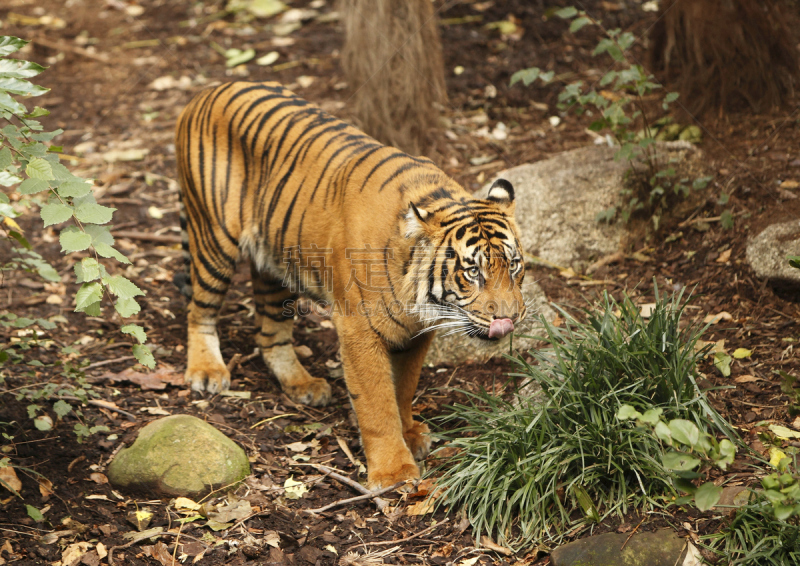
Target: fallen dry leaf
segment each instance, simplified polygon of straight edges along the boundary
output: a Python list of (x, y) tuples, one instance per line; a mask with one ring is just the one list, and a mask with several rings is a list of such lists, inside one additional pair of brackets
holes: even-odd
[(639, 305), (640, 313), (643, 318), (650, 318), (656, 306), (656, 303), (647, 303)]
[(157, 560), (164, 566), (174, 566), (173, 557), (166, 544), (160, 541), (152, 546), (142, 546), (141, 548), (144, 553)]
[(718, 263), (728, 263), (730, 259), (732, 249), (728, 249), (720, 253), (719, 257), (715, 260), (717, 264)]
[(21, 492), (22, 485), (14, 469), (10, 466), (0, 467), (0, 485), (17, 493)]
[(406, 508), (406, 514), (410, 516), (418, 516), (428, 514), (433, 512), (435, 503), (432, 499), (425, 499), (421, 501), (411, 505)]
[(300, 358), (307, 358), (313, 356), (313, 351), (309, 347), (304, 345), (294, 347), (295, 354)]
[(248, 500), (240, 500), (220, 507), (214, 511), (208, 513), (208, 518), (216, 521), (220, 523), (227, 523), (237, 521), (244, 519), (252, 514), (252, 508)]
[(164, 389), (169, 385), (173, 385), (178, 386), (183, 384), (183, 374), (168, 366), (162, 366), (156, 371), (147, 373), (139, 372), (129, 368), (118, 373), (107, 372), (96, 379), (101, 380), (106, 380), (114, 382), (128, 381), (139, 385), (144, 390), (160, 390)]
[(732, 320), (733, 316), (727, 311), (723, 311), (715, 314), (707, 314), (703, 321), (706, 324), (716, 324), (723, 320)]
[(108, 478), (103, 474), (98, 472), (94, 472), (89, 476), (91, 480), (98, 484), (107, 484), (108, 482)]
[(489, 549), (504, 555), (509, 556), (513, 555), (513, 551), (510, 549), (499, 545), (493, 541), (489, 536), (483, 535), (481, 538), (481, 544), (485, 547)]
[(54, 493), (53, 489), (53, 485), (51, 481), (45, 478), (39, 477), (38, 480), (39, 490), (41, 495), (44, 500)]
[(88, 551), (91, 546), (91, 544), (87, 542), (79, 542), (77, 543), (71, 544), (66, 548), (62, 554), (61, 560), (62, 566), (75, 566), (80, 560)]
[(737, 377), (733, 380), (738, 383), (746, 383), (751, 382), (758, 381), (761, 379), (757, 377), (752, 375), (743, 375), (738, 377)]

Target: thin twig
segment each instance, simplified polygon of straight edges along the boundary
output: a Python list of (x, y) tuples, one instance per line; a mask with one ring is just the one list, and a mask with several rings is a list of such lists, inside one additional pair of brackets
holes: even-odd
[(359, 546), (363, 545), (378, 546), (395, 544), (412, 540), (430, 532), (442, 525), (448, 522), (449, 518), (446, 518), (441, 521), (413, 535), (400, 539), (389, 541), (367, 542), (358, 543), (352, 546)]
[(305, 509), (303, 510), (313, 514), (321, 513), (330, 509), (340, 506), (376, 497), (385, 493), (396, 489), (406, 482), (398, 482), (397, 484), (372, 492), (358, 496), (336, 501), (322, 507), (314, 509)]
[(51, 397), (50, 399), (58, 400), (59, 399), (83, 402), (91, 405), (107, 409), (108, 410), (116, 412), (128, 418), (128, 420), (135, 422), (138, 420), (136, 416), (126, 411), (121, 409), (114, 404), (110, 402), (102, 400), (95, 400), (93, 399), (84, 401), (77, 397), (60, 395)]
[[(384, 512), (389, 502), (377, 496), (383, 491), (371, 491), (352, 479), (338, 473), (329, 467), (318, 464), (309, 463), (307, 464), (300, 464), (310, 466), (324, 473), (328, 476), (342, 483), (351, 487), (366, 496), (373, 499), (379, 511)], [(390, 489), (395, 489), (399, 486), (394, 486)]]
[(158, 243), (172, 244), (181, 243), (182, 239), (181, 236), (173, 235), (159, 235), (135, 231), (115, 231), (111, 234), (116, 238), (124, 238), (132, 240), (146, 241), (150, 241)]
[(40, 37), (34, 37), (32, 40), (33, 42), (46, 47), (60, 51), (66, 51), (74, 53), (90, 59), (104, 63), (109, 63), (111, 62), (107, 56), (103, 54), (96, 54), (78, 46), (75, 46), (60, 42), (48, 40)]
[(631, 532), (621, 547), (620, 550), (621, 551), (623, 550), (629, 541), (643, 523), (647, 517), (645, 516), (640, 522)]
[(133, 545), (146, 539), (153, 538), (157, 538), (163, 535), (179, 536), (181, 534), (169, 531), (162, 531), (162, 532), (153, 534), (145, 532), (140, 534), (129, 542), (123, 545), (114, 546), (109, 548), (107, 557), (109, 566), (114, 566), (113, 554), (115, 550), (120, 550), (128, 548)]
[(124, 356), (118, 358), (96, 362), (90, 364), (80, 369), (84, 371), (120, 362), (128, 361), (136, 359), (135, 356)]

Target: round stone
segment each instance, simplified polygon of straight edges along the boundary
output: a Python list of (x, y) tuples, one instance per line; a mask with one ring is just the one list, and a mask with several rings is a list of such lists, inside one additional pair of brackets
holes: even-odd
[(183, 496), (197, 498), (224, 487), (233, 487), (250, 473), (249, 461), (243, 449), (210, 424), (190, 415), (174, 415), (153, 421), (141, 429), (135, 442), (130, 447), (120, 451), (109, 466), (108, 475), (110, 483), (118, 489), (171, 497)]

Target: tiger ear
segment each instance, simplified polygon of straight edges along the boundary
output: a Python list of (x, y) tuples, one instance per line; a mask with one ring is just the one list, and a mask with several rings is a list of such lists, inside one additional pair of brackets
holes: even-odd
[(499, 204), (511, 204), (514, 200), (514, 190), (512, 184), (508, 181), (504, 179), (497, 179), (491, 186), (488, 193), (488, 200), (496, 202)]
[(427, 225), (430, 218), (430, 214), (427, 210), (419, 208), (412, 202), (411, 202), (405, 217), (406, 221), (406, 230), (405, 234), (406, 238), (412, 238), (425, 234)]
[(493, 182), (488, 192), (487, 200), (497, 204), (509, 214), (513, 214), (515, 206), (514, 197), (515, 199), (514, 189), (511, 183), (504, 179), (498, 179)]

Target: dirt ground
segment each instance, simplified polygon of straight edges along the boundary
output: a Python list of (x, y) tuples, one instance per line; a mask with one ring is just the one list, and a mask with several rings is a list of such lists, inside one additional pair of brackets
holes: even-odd
[[(313, 375), (330, 377), (336, 400), (323, 410), (297, 406), (284, 396), (259, 359), (248, 359), (235, 368), (231, 389), (251, 395), (194, 397), (179, 384), (185, 363), (185, 302), (170, 281), (181, 265), (173, 129), (176, 116), (193, 94), (207, 85), (236, 78), (279, 81), (331, 112), (348, 119), (348, 92), (338, 61), (343, 34), (331, 0), (293, 0), (291, 8), (314, 8), (324, 17), (305, 21), (288, 35), (277, 35), (272, 20), (252, 20), (221, 14), (225, 1), (138, 0), (6, 0), (0, 8), (1, 33), (34, 40), (21, 56), (51, 67), (38, 81), (53, 90), (37, 102), (53, 112), (44, 125), (66, 130), (59, 139), (75, 172), (98, 180), (101, 204), (117, 207), (114, 230), (119, 247), (134, 263), (124, 272), (147, 293), (136, 321), (145, 327), (159, 362), (158, 373), (143, 377), (124, 371), (132, 366), (128, 339), (119, 333), (117, 322), (76, 314), (66, 297), (75, 292), (71, 266), (80, 256), (59, 257), (57, 232), (32, 219), (23, 225), (38, 250), (53, 261), (66, 283), (45, 285), (19, 272), (6, 277), (0, 290), (0, 307), (31, 318), (61, 315), (66, 319), (34, 354), (46, 364), (54, 363), (61, 348), (73, 344), (79, 358), (91, 362), (85, 372), (94, 392), (115, 407), (83, 406), (81, 422), (110, 428), (78, 445), (71, 431), (77, 420), (72, 414), (47, 433), (36, 430), (27, 416), (27, 402), (7, 393), (28, 384), (64, 380), (58, 366), (5, 370), (0, 418), (5, 452), (20, 468), (24, 500), (0, 495), (0, 563), (55, 564), (69, 545), (87, 541), (114, 550), (116, 564), (168, 564), (175, 540), (129, 544), (124, 534), (136, 531), (129, 513), (145, 506), (154, 512), (149, 527), (173, 525), (178, 516), (166, 501), (135, 501), (111, 489), (102, 473), (115, 452), (146, 423), (165, 414), (189, 413), (210, 421), (249, 451), (254, 475), (236, 494), (250, 503), (253, 515), (234, 528), (216, 532), (192, 522), (183, 526), (176, 554), (189, 564), (347, 564), (347, 553), (371, 554), (387, 563), (452, 563), (547, 564), (547, 554), (534, 546), (512, 555), (480, 545), (458, 513), (419, 513), (425, 490), (409, 495), (389, 494), (393, 510), (386, 516), (365, 500), (313, 516), (303, 511), (359, 494), (305, 464), (323, 462), (359, 480), (358, 462), (364, 459), (349, 411), (334, 329), (320, 317), (305, 317), (295, 327), (295, 344), (311, 349), (305, 364)], [(746, 239), (770, 223), (800, 217), (800, 193), (780, 183), (800, 179), (800, 134), (795, 106), (766, 114), (721, 114), (697, 119), (712, 184), (656, 236), (630, 243), (624, 260), (598, 269), (588, 281), (542, 265), (528, 268), (552, 300), (576, 310), (605, 290), (617, 297), (625, 290), (642, 303), (652, 302), (654, 277), (660, 289), (694, 288), (693, 318), (727, 312), (730, 316), (711, 326), (704, 339), (753, 350), (751, 357), (734, 361), (728, 379), (707, 362), (702, 367), (713, 403), (757, 449), (759, 427), (772, 421), (791, 425), (790, 400), (782, 391), (778, 369), (800, 377), (800, 361), (794, 348), (800, 336), (798, 289), (777, 289), (756, 278), (744, 259)], [(444, 47), (449, 99), (431, 156), (448, 173), (472, 191), (497, 171), (592, 143), (586, 119), (567, 114), (553, 127), (558, 87), (508, 87), (510, 76), (519, 69), (536, 66), (594, 81), (605, 64), (590, 57), (597, 38), (589, 31), (572, 37), (561, 20), (544, 18), (549, 2), (518, 0), (480, 2), (436, 0)], [(492, 383), (510, 369), (505, 361), (488, 364), (424, 368), (415, 408), (425, 418), (433, 418), (467, 391)], [(252, 353), (253, 313), (247, 273), (239, 271), (223, 314), (221, 337), (224, 358)], [(656, 17), (634, 0), (583, 3), (607, 28), (622, 27), (640, 38), (633, 56), (645, 60), (644, 36)], [(253, 64), (230, 70), (214, 46), (280, 53), (272, 67)], [(282, 486), (290, 475), (313, 486), (301, 500), (287, 500)], [(706, 533), (710, 523), (676, 513), (666, 522)], [(484, 24), (512, 18), (521, 32), (506, 38)], [(483, 125), (492, 130), (500, 121), (508, 127), (506, 140), (491, 140), (474, 134)], [(608, 522), (601, 529), (627, 531), (641, 519), (635, 516)], [(726, 231), (718, 220), (723, 209), (731, 209), (736, 225)], [(26, 503), (43, 511), (46, 520), (36, 523), (26, 514)], [(747, 485), (753, 477), (737, 468), (735, 482)], [(82, 563), (97, 564), (101, 559), (95, 548)], [(678, 109), (675, 118), (686, 125), (695, 120)], [(716, 203), (722, 191), (732, 195), (725, 208)], [(286, 446), (300, 441), (309, 447), (298, 453)], [(643, 531), (665, 522), (644, 521)], [(39, 474), (53, 485), (43, 490)], [(16, 335), (3, 330), (2, 341)]]

